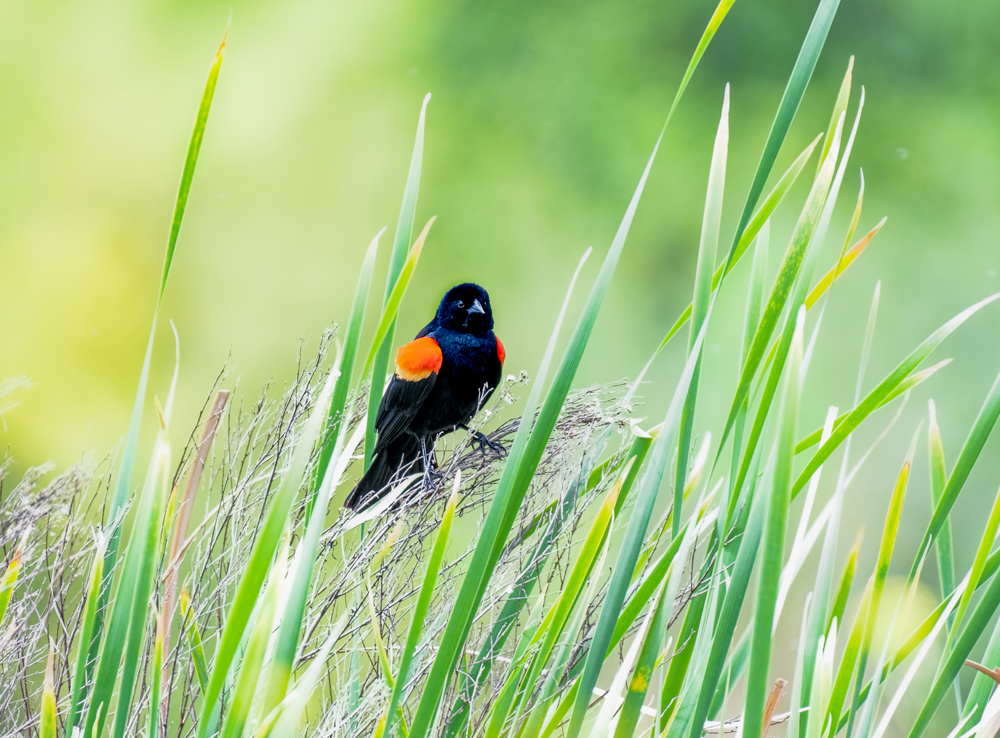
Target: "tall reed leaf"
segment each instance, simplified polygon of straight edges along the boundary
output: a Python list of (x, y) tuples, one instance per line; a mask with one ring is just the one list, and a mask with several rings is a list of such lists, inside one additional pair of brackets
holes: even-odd
[[(988, 394), (957, 460), (922, 540), (916, 556), (911, 578), (916, 570), (916, 564), (922, 557), (931, 540), (937, 536), (967, 480), (1000, 416), (1000, 375), (999, 373)], [(990, 301), (999, 295), (994, 295)]]
[(791, 493), (792, 470), (799, 402), (805, 309), (804, 305), (798, 309), (793, 340), (790, 349), (781, 406), (778, 412), (778, 435), (776, 443), (773, 482), (768, 500), (763, 539), (763, 547), (748, 671), (747, 691), (743, 716), (743, 735), (747, 738), (760, 738), (763, 732), (764, 709), (772, 649), (772, 626), (779, 586)]
[[(387, 307), (407, 257), (414, 223), (421, 172), (424, 141), (425, 112), (431, 96), (429, 92), (424, 98), (418, 120), (416, 135), (388, 268), (383, 306), (383, 313)], [(395, 322), (393, 320), (377, 349), (377, 353), (372, 364), (372, 375), (366, 431), (365, 458), (365, 470), (370, 465), (375, 443), (375, 420), (384, 390), (383, 384), (394, 334)]]
[[(690, 352), (707, 315), (711, 293), (711, 280), (719, 237), (722, 210), (729, 136), (729, 88), (728, 83), (725, 90), (721, 114), (714, 145), (697, 259), (689, 347)], [(672, 536), (676, 537), (679, 532), (684, 489), (688, 470), (688, 459), (696, 407), (700, 370), (700, 360), (696, 365), (682, 414), (680, 427), (674, 491)]]
[(369, 297), (374, 265), (379, 239), (386, 229), (382, 228), (372, 240), (366, 252), (358, 279), (345, 334), (341, 363), (342, 377), (335, 388), (331, 402), (315, 477), (315, 482), (317, 489), (323, 480), (337, 441), (351, 384)]

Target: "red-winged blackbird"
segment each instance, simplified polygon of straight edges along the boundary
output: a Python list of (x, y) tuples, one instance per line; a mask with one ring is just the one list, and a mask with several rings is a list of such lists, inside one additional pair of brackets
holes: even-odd
[[(388, 491), (388, 486), (408, 473), (425, 473), (425, 480), (433, 468), (433, 443), (438, 436), (465, 427), (491, 395), (500, 380), (505, 353), (503, 345), (493, 332), (493, 319), (488, 293), (481, 287), (470, 282), (451, 288), (443, 298), (432, 321), (419, 332), (415, 340), (397, 349), (396, 370), (387, 387), (376, 417), (377, 440), (371, 465), (345, 501), (345, 506), (358, 512), (372, 505)], [(481, 433), (476, 433), (476, 441), (482, 447), (495, 445)]]

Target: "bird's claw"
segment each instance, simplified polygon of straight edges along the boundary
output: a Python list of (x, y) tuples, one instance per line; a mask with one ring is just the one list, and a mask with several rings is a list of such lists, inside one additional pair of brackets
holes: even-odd
[(427, 493), (431, 492), (445, 477), (445, 472), (429, 466), (425, 466), (423, 474), (423, 484), (424, 492)]
[(494, 452), (498, 458), (503, 458), (507, 455), (507, 451), (502, 444), (491, 439), (485, 434), (479, 431), (474, 431), (472, 443), (485, 456), (487, 447)]

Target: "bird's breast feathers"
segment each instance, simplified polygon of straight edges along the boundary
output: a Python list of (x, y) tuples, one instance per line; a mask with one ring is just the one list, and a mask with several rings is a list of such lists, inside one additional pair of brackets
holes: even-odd
[(401, 380), (414, 382), (423, 380), (440, 370), (443, 358), (442, 351), (435, 339), (429, 336), (424, 336), (402, 346), (398, 349), (396, 357), (396, 376)]

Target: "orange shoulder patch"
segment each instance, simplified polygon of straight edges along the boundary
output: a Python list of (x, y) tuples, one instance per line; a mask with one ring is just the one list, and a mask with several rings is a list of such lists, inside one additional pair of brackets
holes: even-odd
[(498, 357), (502, 365), (504, 363), (506, 354), (505, 349), (499, 337), (496, 337)]
[(398, 349), (396, 357), (396, 375), (399, 379), (407, 381), (420, 381), (439, 371), (443, 358), (441, 350), (436, 341), (431, 336), (425, 336), (406, 344)]

